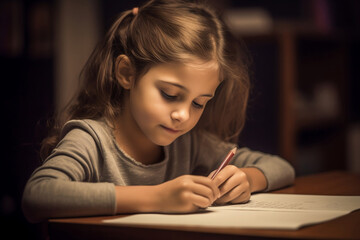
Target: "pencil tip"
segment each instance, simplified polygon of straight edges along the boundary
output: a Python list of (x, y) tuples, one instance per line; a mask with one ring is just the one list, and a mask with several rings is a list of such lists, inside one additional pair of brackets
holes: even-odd
[(230, 151), (233, 152), (235, 155), (237, 148), (237, 147), (234, 148)]

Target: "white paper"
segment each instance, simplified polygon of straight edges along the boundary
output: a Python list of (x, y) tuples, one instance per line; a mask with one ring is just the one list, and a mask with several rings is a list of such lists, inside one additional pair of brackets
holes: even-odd
[(261, 193), (252, 196), (250, 203), (222, 206), (218, 206), (210, 207), (204, 211), (190, 214), (136, 214), (109, 220), (104, 220), (103, 223), (125, 225), (170, 226), (189, 226), (219, 228), (250, 228), (273, 229), (297, 229), (303, 226), (324, 222), (347, 214), (357, 209), (360, 209), (360, 196), (331, 196), (309, 195), (287, 194), (280, 194)]
[(207, 208), (210, 210), (246, 210), (281, 211), (340, 211), (348, 213), (357, 209), (360, 208), (360, 196), (340, 196), (318, 195), (285, 194), (280, 194), (260, 193), (252, 196), (250, 201), (246, 204), (241, 204), (213, 207)]

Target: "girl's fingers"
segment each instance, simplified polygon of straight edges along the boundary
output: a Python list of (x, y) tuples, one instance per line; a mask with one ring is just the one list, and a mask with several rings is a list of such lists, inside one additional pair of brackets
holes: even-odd
[(234, 203), (247, 202), (250, 198), (251, 193), (250, 192), (250, 186), (249, 182), (245, 173), (235, 166), (230, 165), (226, 167), (215, 177), (214, 182), (219, 188), (221, 195), (219, 199), (215, 201), (218, 204), (224, 204), (230, 202)]
[(220, 197), (220, 191), (219, 189), (214, 183), (211, 179), (205, 177), (199, 176), (195, 176), (194, 181), (194, 182), (199, 185), (196, 185), (196, 193), (197, 193), (204, 196), (211, 196), (212, 201)]
[(217, 170), (213, 170), (208, 176), (208, 178), (211, 178), (216, 171)]
[(161, 190), (164, 194), (160, 195), (160, 199), (163, 203), (160, 207), (162, 212), (191, 212), (196, 210), (198, 207), (205, 208), (209, 206), (217, 199), (219, 194), (219, 190), (215, 184), (209, 178), (202, 176), (183, 175), (177, 178), (158, 185)]
[(227, 181), (222, 184), (219, 188), (222, 196), (232, 190), (236, 187), (240, 185), (242, 186), (242, 189), (246, 189), (250, 187), (249, 184), (249, 182), (247, 181), (245, 173), (244, 173), (240, 171), (235, 174), (231, 175), (227, 180)]
[(213, 181), (214, 181), (215, 185), (219, 187), (225, 183), (229, 178), (235, 174), (238, 169), (236, 166), (232, 165), (228, 165), (217, 174)]
[(196, 196), (201, 197), (202, 201), (200, 202), (202, 203), (201, 206), (204, 207), (210, 206), (216, 199), (212, 190), (212, 189), (204, 185), (200, 184), (194, 184), (191, 188), (191, 196)]
[(194, 205), (197, 207), (201, 208), (205, 208), (209, 207), (212, 203), (212, 201), (209, 201), (209, 198), (205, 197), (204, 196), (193, 193), (190, 197), (193, 204)]
[(247, 191), (245, 192), (236, 198), (230, 201), (230, 202), (235, 204), (238, 203), (247, 203), (250, 199), (251, 195), (250, 191)]
[(250, 198), (251, 195), (249, 189), (243, 185), (239, 185), (237, 186), (225, 194), (219, 199), (216, 202), (216, 203), (221, 205), (229, 202), (234, 203), (240, 203), (247, 202)]

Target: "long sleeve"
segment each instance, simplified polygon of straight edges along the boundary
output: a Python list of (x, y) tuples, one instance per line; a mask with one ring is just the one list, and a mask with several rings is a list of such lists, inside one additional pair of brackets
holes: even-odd
[[(172, 144), (164, 148), (165, 157), (161, 162), (149, 165), (142, 164), (128, 156), (120, 149), (110, 129), (105, 122), (92, 120), (72, 120), (65, 125), (61, 139), (62, 139), (52, 153), (39, 168), (35, 170), (25, 186), (22, 202), (23, 211), (28, 220), (32, 222), (39, 222), (50, 218), (101, 215), (115, 215), (116, 205), (115, 186), (144, 185), (156, 185), (185, 174), (207, 175), (218, 166), (227, 153), (234, 145), (220, 141), (209, 135), (186, 134), (180, 137)], [(294, 171), (290, 164), (280, 158), (243, 148), (238, 150), (232, 163), (239, 167), (256, 167), (263, 172), (268, 182), (267, 190), (278, 188), (291, 184), (294, 178)]]
[(234, 157), (233, 164), (239, 167), (253, 167), (257, 168), (262, 171), (267, 181), (267, 188), (263, 191), (268, 191), (277, 189), (283, 187), (287, 186), (293, 183), (295, 178), (295, 172), (293, 167), (285, 160), (279, 157), (279, 156), (267, 154), (256, 151), (252, 151), (247, 148), (239, 148)]
[(99, 152), (99, 148), (90, 134), (80, 129), (73, 129), (62, 139), (54, 151), (47, 159), (42, 166), (35, 170), (27, 183), (23, 194), (22, 205), (24, 214), (30, 222), (38, 222), (50, 218), (92, 215), (107, 215), (115, 213), (115, 191), (113, 183), (99, 182), (99, 162), (101, 158)]

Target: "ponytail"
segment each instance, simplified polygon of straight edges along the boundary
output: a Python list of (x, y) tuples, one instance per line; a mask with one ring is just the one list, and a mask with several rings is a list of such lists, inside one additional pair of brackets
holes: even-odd
[(134, 16), (130, 10), (122, 13), (110, 28), (105, 37), (96, 47), (90, 56), (80, 74), (80, 79), (81, 83), (80, 90), (72, 100), (68, 103), (66, 107), (58, 112), (55, 117), (48, 121), (47, 126), (49, 130), (49, 135), (41, 142), (40, 155), (41, 159), (45, 160), (58, 143), (61, 131), (64, 124), (71, 119), (98, 119), (102, 117), (112, 123), (120, 110), (123, 90), (116, 80), (114, 73), (114, 59), (121, 53), (123, 53), (127, 50), (123, 48), (123, 44), (118, 44), (119, 39), (124, 43), (123, 37), (121, 40), (117, 35), (126, 36), (129, 23)]

